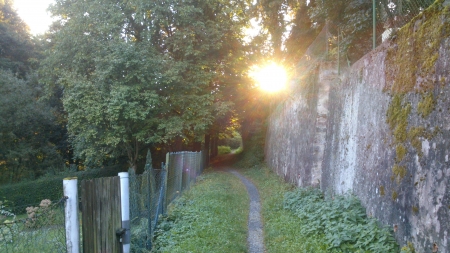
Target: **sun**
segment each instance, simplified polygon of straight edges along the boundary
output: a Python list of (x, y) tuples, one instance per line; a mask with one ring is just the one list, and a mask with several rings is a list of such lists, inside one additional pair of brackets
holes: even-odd
[(287, 79), (287, 74), (284, 68), (274, 63), (272, 63), (262, 67), (257, 67), (252, 71), (251, 75), (261, 89), (268, 92), (277, 92), (284, 89), (286, 85)]

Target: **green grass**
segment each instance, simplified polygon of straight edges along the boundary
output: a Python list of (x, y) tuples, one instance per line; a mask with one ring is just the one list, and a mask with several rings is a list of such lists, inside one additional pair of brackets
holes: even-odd
[(207, 253), (214, 252), (247, 252), (246, 244), (247, 226), (247, 221), (249, 206), (249, 200), (245, 187), (238, 178), (229, 173), (221, 172), (208, 172), (198, 178), (196, 184), (173, 204), (169, 210), (168, 216), (161, 220), (157, 228), (154, 244), (153, 252), (171, 252), (169, 253), (184, 252)]
[(255, 166), (251, 169), (242, 172), (255, 183), (260, 192), (262, 203), (262, 211), (265, 233), (265, 242), (267, 253), (285, 253), (294, 252), (298, 253), (323, 252), (337, 253), (346, 252), (370, 253), (375, 252), (383, 253), (394, 252), (399, 252), (399, 248), (391, 232), (386, 228), (380, 227), (375, 219), (366, 217), (365, 210), (355, 196), (337, 196), (332, 199), (326, 199), (319, 189), (296, 188), (283, 182), (277, 175), (264, 166)]
[(251, 169), (242, 171), (257, 187), (260, 193), (262, 203), (262, 214), (264, 223), (265, 243), (267, 253), (277, 253), (302, 252), (309, 253), (313, 252), (318, 253), (323, 252), (327, 252), (328, 245), (324, 241), (323, 236), (318, 236), (308, 237), (301, 233), (299, 227), (304, 225), (298, 217), (292, 212), (283, 208), (283, 198), (286, 193), (294, 189), (293, 186), (285, 183), (275, 174), (264, 166), (262, 167), (254, 167)]

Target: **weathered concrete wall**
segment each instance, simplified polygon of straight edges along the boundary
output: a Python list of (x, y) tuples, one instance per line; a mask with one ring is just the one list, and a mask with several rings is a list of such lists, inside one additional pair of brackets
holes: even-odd
[[(434, 67), (425, 76), (423, 71), (416, 75), (412, 90), (392, 90), (398, 80), (394, 77), (400, 73), (392, 73), (392, 50), (397, 50), (399, 40), (384, 44), (353, 65), (345, 74), (339, 77), (325, 64), (316, 71), (307, 91), (303, 90), (282, 105), (271, 115), (266, 142), (266, 160), (271, 167), (288, 181), (300, 186), (320, 185), (321, 189), (333, 194), (352, 193), (357, 195), (366, 207), (368, 215), (376, 217), (385, 225), (395, 228), (395, 235), (400, 245), (412, 241), (417, 252), (434, 252), (433, 248), (441, 252), (450, 252), (450, 37), (439, 40), (437, 51), (438, 59), (432, 63)], [(441, 17), (449, 32), (449, 20)], [(417, 31), (417, 22), (410, 27)], [(427, 79), (427, 89), (421, 88), (424, 84)], [(416, 68), (424, 70), (424, 63)], [(396, 71), (405, 71), (399, 67)]]

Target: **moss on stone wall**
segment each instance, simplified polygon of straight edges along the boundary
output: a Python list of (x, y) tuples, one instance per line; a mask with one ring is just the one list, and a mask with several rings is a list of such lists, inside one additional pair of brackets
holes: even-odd
[(404, 158), (407, 152), (407, 150), (403, 144), (397, 144), (396, 149), (396, 161), (397, 163), (401, 162)]
[(438, 0), (431, 6), (414, 18), (407, 24), (399, 30), (394, 41), (395, 45), (388, 50), (386, 74), (388, 80), (387, 84), (393, 92), (402, 94), (414, 91), (422, 92), (433, 89), (435, 82), (434, 75), (436, 66), (436, 62), (439, 56), (439, 50), (442, 40), (450, 35), (449, 22), (450, 16), (448, 7), (443, 7), (443, 0)]
[(397, 164), (395, 164), (392, 169), (393, 175), (391, 179), (393, 180), (396, 179), (397, 183), (400, 183), (406, 175), (407, 173), (406, 167), (404, 166), (400, 166)]
[(428, 93), (423, 93), (422, 96), (421, 100), (418, 104), (418, 108), (417, 109), (419, 114), (424, 118), (428, 117), (431, 112), (435, 109), (436, 101), (434, 96), (432, 92), (426, 92)]
[(387, 113), (387, 122), (394, 135), (394, 140), (395, 144), (405, 142), (407, 138), (408, 117), (411, 111), (411, 104), (403, 102), (403, 95), (399, 94), (395, 94), (388, 108)]
[[(407, 173), (407, 168), (401, 164), (406, 157), (410, 146), (421, 158), (422, 154), (422, 139), (432, 139), (438, 131), (428, 131), (424, 126), (409, 126), (408, 120), (412, 111), (416, 108), (416, 113), (425, 119), (434, 111), (437, 103), (434, 93), (438, 81), (435, 74), (436, 64), (439, 57), (439, 50), (443, 40), (450, 37), (450, 13), (449, 8), (443, 6), (444, 0), (437, 0), (434, 4), (413, 19), (409, 23), (399, 30), (396, 37), (387, 52), (386, 63), (386, 86), (383, 90), (392, 92), (393, 97), (387, 111), (387, 122), (391, 131), (396, 152), (395, 163), (392, 169), (392, 179), (396, 179), (399, 184)], [(412, 92), (420, 93), (421, 100), (415, 105), (407, 94)]]
[(385, 189), (383, 185), (379, 187), (380, 195), (380, 196), (384, 196), (385, 194)]

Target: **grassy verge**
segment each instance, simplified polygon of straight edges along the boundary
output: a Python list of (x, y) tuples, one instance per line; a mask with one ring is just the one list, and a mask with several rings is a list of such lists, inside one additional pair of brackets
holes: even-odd
[(242, 171), (257, 187), (260, 193), (262, 203), (262, 214), (264, 222), (266, 252), (271, 253), (305, 252), (327, 253), (328, 244), (324, 243), (323, 236), (308, 237), (301, 233), (299, 227), (303, 225), (300, 219), (292, 212), (283, 208), (283, 198), (286, 193), (294, 189), (294, 187), (283, 182), (280, 178), (267, 168), (252, 167), (254, 168)]
[(152, 252), (168, 252), (172, 253), (181, 252), (194, 252), (198, 253), (205, 252), (246, 252), (247, 219), (249, 207), (249, 201), (245, 186), (241, 183), (239, 179), (228, 173), (222, 172), (208, 172), (198, 178), (198, 182), (187, 192), (174, 203), (169, 211), (169, 215), (162, 220), (158, 226), (156, 233), (156, 238), (154, 248)]
[(356, 198), (351, 196), (339, 196), (332, 199), (326, 199), (318, 189), (297, 189), (281, 181), (281, 179), (271, 171), (263, 166), (259, 166), (242, 172), (253, 181), (260, 191), (262, 202), (262, 211), (265, 233), (265, 241), (267, 253), (290, 252), (325, 252), (337, 253), (344, 252), (358, 252), (362, 253), (371, 252), (400, 252), (399, 248), (389, 230), (378, 225), (375, 219), (367, 218), (364, 209)]

